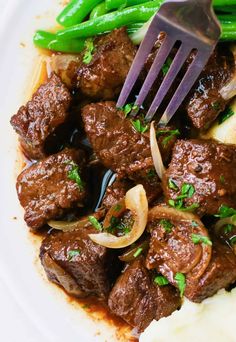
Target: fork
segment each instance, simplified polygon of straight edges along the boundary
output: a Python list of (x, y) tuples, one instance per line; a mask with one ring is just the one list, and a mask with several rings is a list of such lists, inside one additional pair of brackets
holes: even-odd
[(160, 32), (164, 32), (165, 36), (164, 40), (159, 49), (152, 65), (142, 86), (133, 108), (131, 115), (135, 116), (138, 112), (149, 92), (176, 42), (180, 42), (181, 44), (156, 94), (154, 99), (149, 108), (145, 118), (147, 122), (151, 121), (178, 74), (187, 58), (194, 49), (196, 52), (195, 56), (162, 116), (160, 120), (160, 125), (167, 125), (187, 95), (205, 66), (217, 43), (220, 37), (221, 31), (220, 25), (214, 13), (212, 6), (212, 0), (166, 0), (155, 15), (141, 44), (128, 74), (117, 103), (117, 107), (122, 107), (124, 106), (155, 43)]

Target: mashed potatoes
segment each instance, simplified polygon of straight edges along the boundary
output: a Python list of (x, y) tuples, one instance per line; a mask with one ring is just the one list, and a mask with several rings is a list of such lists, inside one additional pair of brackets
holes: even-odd
[(175, 311), (170, 317), (163, 318), (157, 322), (154, 320), (140, 337), (140, 342), (221, 342), (236, 342), (236, 288), (230, 292), (222, 290), (216, 295), (204, 301), (200, 304), (196, 304), (191, 302), (186, 299), (180, 311)]

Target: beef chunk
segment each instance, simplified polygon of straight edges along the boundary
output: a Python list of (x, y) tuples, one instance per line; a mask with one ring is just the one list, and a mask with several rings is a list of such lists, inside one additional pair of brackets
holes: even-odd
[(215, 239), (213, 242), (213, 247), (211, 260), (205, 272), (200, 279), (187, 279), (187, 283), (185, 291), (185, 296), (190, 300), (196, 302), (200, 302), (206, 298), (213, 296), (219, 289), (226, 288), (236, 281), (236, 257), (231, 248), (219, 241)]
[(197, 82), (190, 93), (185, 104), (187, 112), (194, 126), (200, 129), (207, 128), (216, 118), (220, 112), (224, 110), (228, 101), (221, 97), (220, 91), (233, 77), (235, 70), (233, 55), (229, 48), (219, 45), (212, 54), (205, 68), (202, 72)]
[(44, 148), (46, 140), (49, 136), (60, 125), (65, 122), (68, 115), (68, 110), (71, 100), (71, 96), (68, 90), (61, 80), (56, 74), (53, 74), (45, 84), (41, 85), (32, 98), (26, 105), (21, 107), (17, 113), (11, 119), (11, 124), (19, 135), (22, 147), (27, 157), (31, 159), (40, 159), (45, 157), (45, 153)]
[(83, 183), (79, 186), (75, 180), (76, 167), (78, 166), (79, 175), (83, 175), (84, 157), (84, 153), (81, 151), (77, 151), (70, 149), (66, 149), (61, 152), (32, 165), (21, 173), (17, 179), (17, 191), (20, 202), (25, 210), (25, 220), (28, 226), (34, 230), (35, 230), (46, 224), (48, 220), (58, 217), (64, 213), (66, 209), (82, 204), (85, 198), (85, 188)]
[[(119, 266), (120, 264), (118, 258), (116, 258), (112, 250), (106, 248), (95, 243), (89, 238), (88, 234), (94, 233), (94, 229), (90, 226), (70, 232), (62, 232), (50, 234), (43, 242), (40, 251), (40, 258), (49, 280), (62, 286), (69, 293), (80, 297), (84, 297), (88, 295), (95, 295), (104, 300), (108, 295), (110, 288), (115, 276), (120, 269)], [(64, 278), (60, 275), (64, 273)]]
[(126, 193), (133, 185), (131, 181), (124, 179), (116, 179), (113, 184), (107, 188), (102, 204), (102, 206), (108, 209), (114, 205), (118, 202), (125, 197)]
[(91, 62), (80, 67), (78, 73), (78, 86), (83, 94), (89, 97), (97, 99), (114, 99), (119, 93), (121, 89), (130, 68), (136, 52), (136, 48), (131, 41), (128, 36), (125, 28), (121, 28), (113, 31), (110, 33), (99, 38), (95, 42), (95, 51)]
[[(193, 194), (183, 200), (185, 207), (190, 206), (197, 203), (199, 206), (196, 212), (200, 215), (208, 214), (211, 215), (216, 214), (221, 205), (225, 204), (231, 207), (236, 207), (236, 184), (231, 180), (236, 179), (236, 147), (233, 145), (225, 145), (213, 141), (197, 140), (179, 140), (175, 145), (171, 162), (163, 180), (163, 185), (166, 201), (175, 200), (181, 193), (182, 188), (184, 184), (193, 184), (195, 191)], [(175, 187), (169, 185), (170, 180)]]
[(159, 286), (154, 284), (152, 276), (144, 266), (143, 263), (143, 258), (139, 258), (132, 263), (117, 280), (109, 296), (108, 304), (111, 311), (122, 318), (129, 324), (134, 327), (140, 332), (144, 330), (149, 325), (153, 319), (159, 320), (160, 318), (168, 316), (180, 306), (180, 299), (177, 291), (171, 285), (163, 286)]

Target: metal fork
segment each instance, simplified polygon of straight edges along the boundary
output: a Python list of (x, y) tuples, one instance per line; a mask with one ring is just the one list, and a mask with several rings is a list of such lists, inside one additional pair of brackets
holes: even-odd
[(166, 0), (156, 14), (150, 25), (146, 35), (137, 53), (127, 77), (117, 103), (117, 107), (122, 107), (124, 106), (131, 91), (155, 43), (160, 32), (165, 32), (165, 37), (163, 42), (160, 47), (148, 74), (143, 84), (135, 103), (134, 109), (131, 115), (135, 116), (142, 105), (176, 42), (180, 42), (181, 44), (159, 89), (158, 90), (145, 118), (147, 122), (152, 119), (186, 60), (192, 51), (196, 49), (196, 55), (192, 61), (160, 120), (160, 124), (166, 125), (173, 116), (194, 84), (206, 64), (218, 41), (221, 33), (220, 25), (214, 13), (212, 6), (212, 0)]

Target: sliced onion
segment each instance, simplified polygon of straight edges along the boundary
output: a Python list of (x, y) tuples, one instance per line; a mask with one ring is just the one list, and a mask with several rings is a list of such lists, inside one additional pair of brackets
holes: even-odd
[(145, 229), (147, 223), (148, 211), (148, 204), (147, 200), (146, 193), (142, 185), (138, 185), (130, 189), (126, 194), (125, 199), (125, 203), (126, 209), (130, 210), (134, 218), (134, 223), (131, 231), (127, 234), (123, 236), (119, 237), (106, 232), (97, 234), (90, 234), (89, 237), (96, 243), (105, 247), (117, 249), (115, 248), (123, 248), (128, 246), (138, 240), (143, 233)]
[[(224, 86), (223, 86), (219, 92), (223, 99), (228, 100), (235, 96), (236, 94), (236, 72), (233, 76), (233, 78)], [(232, 45), (231, 48), (231, 50), (234, 56), (234, 60), (236, 61), (236, 45)], [(235, 65), (236, 67), (236, 63), (235, 61)]]
[(236, 215), (233, 215), (233, 216), (225, 218), (223, 218), (219, 220), (218, 221), (215, 225), (216, 232), (217, 231), (218, 231), (224, 226), (228, 224), (232, 224), (232, 225), (236, 226)]
[(158, 146), (156, 135), (155, 127), (154, 126), (154, 122), (152, 122), (150, 128), (150, 143), (151, 153), (153, 161), (154, 166), (157, 173), (160, 179), (162, 180), (163, 175), (165, 171), (165, 168), (163, 163), (162, 158), (159, 147)]
[[(185, 212), (172, 208), (161, 206), (156, 206), (149, 211), (148, 220), (150, 222), (156, 219), (167, 219), (171, 220), (172, 219), (178, 221), (192, 221), (196, 222), (200, 231), (204, 233), (204, 236), (208, 237), (208, 233), (205, 227), (199, 218), (195, 215), (191, 213)], [(201, 277), (201, 276), (205, 271), (210, 262), (212, 251), (211, 245), (201, 244), (202, 251), (201, 256), (201, 260), (191, 268), (188, 273), (188, 277), (192, 279), (196, 279)]]
[[(55, 229), (60, 230), (64, 232), (68, 232), (83, 228), (91, 224), (88, 219), (88, 217), (84, 217), (77, 221), (70, 222), (66, 221), (57, 221), (51, 220), (46, 223), (51, 227)], [(104, 217), (105, 213), (105, 210), (100, 210), (92, 215), (99, 220)]]
[(147, 240), (139, 243), (135, 246), (131, 248), (119, 257), (120, 260), (124, 262), (131, 262), (136, 259), (135, 254), (140, 248), (142, 249), (142, 253), (147, 251), (149, 247), (149, 240)]

